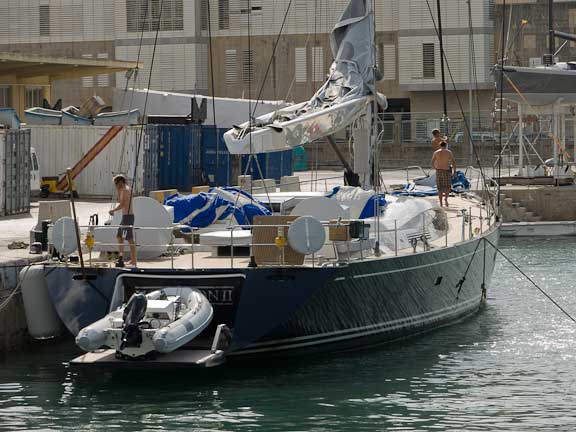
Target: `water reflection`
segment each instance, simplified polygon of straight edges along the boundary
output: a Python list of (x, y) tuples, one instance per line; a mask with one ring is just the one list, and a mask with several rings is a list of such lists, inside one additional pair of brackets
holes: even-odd
[[(135, 372), (77, 374), (64, 363), (77, 353), (66, 344), (20, 355), (6, 356), (0, 363), (0, 430), (141, 430), (264, 431), (461, 430), (572, 430), (576, 424), (573, 408), (576, 398), (574, 350), (574, 327), (511, 269), (500, 262), (489, 295), (489, 306), (475, 318), (405, 343), (330, 357), (282, 361), (274, 364), (252, 363), (232, 364), (223, 369), (200, 371), (177, 371), (159, 374)], [(569, 310), (576, 311), (576, 299), (573, 295), (573, 246), (571, 241), (505, 243), (505, 250)]]

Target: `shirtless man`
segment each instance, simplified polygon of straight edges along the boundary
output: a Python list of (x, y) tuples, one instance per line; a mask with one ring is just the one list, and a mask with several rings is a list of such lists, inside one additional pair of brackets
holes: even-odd
[(433, 138), (431, 142), (433, 150), (434, 151), (436, 151), (440, 149), (440, 145), (442, 142), (447, 140), (447, 137), (441, 137), (439, 129), (434, 129), (432, 132)]
[(131, 258), (130, 265), (136, 267), (137, 263), (136, 253), (136, 249), (134, 241), (134, 233), (133, 229), (134, 221), (134, 216), (132, 206), (132, 197), (131, 190), (126, 182), (126, 178), (122, 175), (116, 175), (113, 179), (118, 195), (119, 204), (113, 209), (108, 212), (112, 215), (117, 211), (121, 210), (122, 212), (121, 226), (117, 232), (117, 239), (119, 247), (119, 256), (117, 264), (117, 267), (124, 267), (124, 262), (123, 258), (124, 250), (124, 240), (128, 241), (130, 249)]
[(447, 149), (447, 143), (443, 140), (440, 145), (440, 149), (435, 152), (432, 159), (432, 165), (436, 172), (436, 182), (440, 204), (441, 208), (443, 205), (443, 197), (444, 199), (444, 205), (448, 208), (448, 197), (451, 190), (451, 185), (452, 173), (456, 173), (456, 165), (454, 157), (451, 151)]

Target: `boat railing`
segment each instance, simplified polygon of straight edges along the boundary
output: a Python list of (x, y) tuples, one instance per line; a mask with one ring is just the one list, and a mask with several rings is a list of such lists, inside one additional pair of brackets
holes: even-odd
[[(176, 268), (176, 258), (186, 254), (190, 254), (189, 269), (198, 268), (198, 254), (204, 252), (203, 258), (218, 259), (209, 265), (219, 265), (229, 259), (230, 268), (246, 268), (249, 255), (255, 258), (259, 266), (311, 267), (344, 266), (356, 262), (381, 256), (395, 256), (429, 250), (433, 247), (448, 247), (450, 243), (469, 240), (484, 232), (491, 224), (491, 215), (474, 214), (471, 207), (460, 211), (454, 215), (447, 215), (448, 224), (444, 233), (444, 243), (439, 237), (432, 247), (429, 223), (435, 216), (434, 209), (427, 210), (415, 217), (421, 217), (422, 222), (416, 222), (412, 228), (401, 226), (398, 221), (388, 221), (389, 224), (370, 227), (370, 221), (342, 220), (325, 221), (321, 223), (326, 235), (324, 243), (315, 253), (294, 255), (294, 251), (289, 247), (288, 234), (291, 223), (263, 225), (238, 225), (226, 227), (230, 237), (229, 242), (216, 245), (202, 245), (199, 241), (200, 229), (186, 226), (158, 227), (137, 227), (120, 225), (80, 226), (83, 254), (89, 253), (89, 266), (93, 265), (92, 252), (101, 252), (114, 254), (119, 246), (118, 242), (95, 241), (94, 234), (97, 229), (133, 229), (136, 251), (156, 251), (161, 258), (169, 258), (172, 268)], [(170, 232), (165, 241), (143, 243), (139, 238), (139, 234), (146, 231), (161, 232)], [(264, 228), (270, 230), (265, 241), (256, 240), (254, 236), (255, 230)], [(237, 239), (236, 233), (249, 231), (253, 234), (248, 244)], [(458, 229), (459, 221), (452, 223), (456, 219), (461, 219), (461, 238), (455, 235), (449, 240), (450, 226), (453, 232)], [(221, 247), (226, 248), (226, 254), (206, 256), (206, 252), (214, 251)], [(177, 262), (180, 269), (182, 264), (186, 260)], [(353, 225), (355, 229), (355, 234), (351, 233)], [(380, 243), (377, 248), (377, 238)], [(247, 249), (251, 252), (247, 256)]]

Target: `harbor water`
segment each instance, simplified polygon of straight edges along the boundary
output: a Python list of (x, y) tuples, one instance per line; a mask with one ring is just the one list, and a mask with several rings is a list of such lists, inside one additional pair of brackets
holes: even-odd
[[(53, 346), (46, 344), (31, 351), (0, 356), (0, 431), (32, 430), (53, 431), (69, 430), (176, 431), (389, 431), (444, 430), (497, 431), (576, 430), (576, 327), (505, 261), (499, 258), (489, 293), (488, 304), (481, 314), (469, 320), (402, 343), (357, 352), (310, 359), (286, 360), (277, 363), (233, 364), (221, 369), (154, 373), (146, 372), (80, 373), (66, 364), (77, 352), (68, 341)], [(504, 241), (501, 248), (568, 311), (576, 315), (574, 240), (569, 239)]]

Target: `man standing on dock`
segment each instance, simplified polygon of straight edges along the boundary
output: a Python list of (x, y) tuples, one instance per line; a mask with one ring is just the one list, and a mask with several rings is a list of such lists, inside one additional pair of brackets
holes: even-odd
[(134, 216), (132, 206), (132, 195), (130, 187), (126, 184), (126, 178), (122, 175), (116, 175), (113, 179), (118, 195), (118, 200), (119, 204), (113, 209), (108, 212), (112, 215), (117, 211), (121, 209), (122, 213), (121, 225), (117, 232), (117, 237), (119, 249), (119, 255), (117, 264), (117, 267), (124, 267), (124, 262), (123, 258), (124, 250), (124, 240), (128, 241), (130, 249), (131, 258), (130, 265), (136, 267), (137, 264), (136, 249), (134, 241), (134, 233), (133, 229), (134, 221)]
[(440, 204), (441, 208), (443, 205), (443, 197), (444, 199), (444, 205), (448, 208), (448, 197), (451, 191), (453, 173), (456, 174), (456, 163), (453, 155), (451, 151), (447, 149), (447, 144), (445, 140), (440, 143), (440, 149), (434, 152), (432, 160), (432, 165), (436, 172), (436, 182)]

